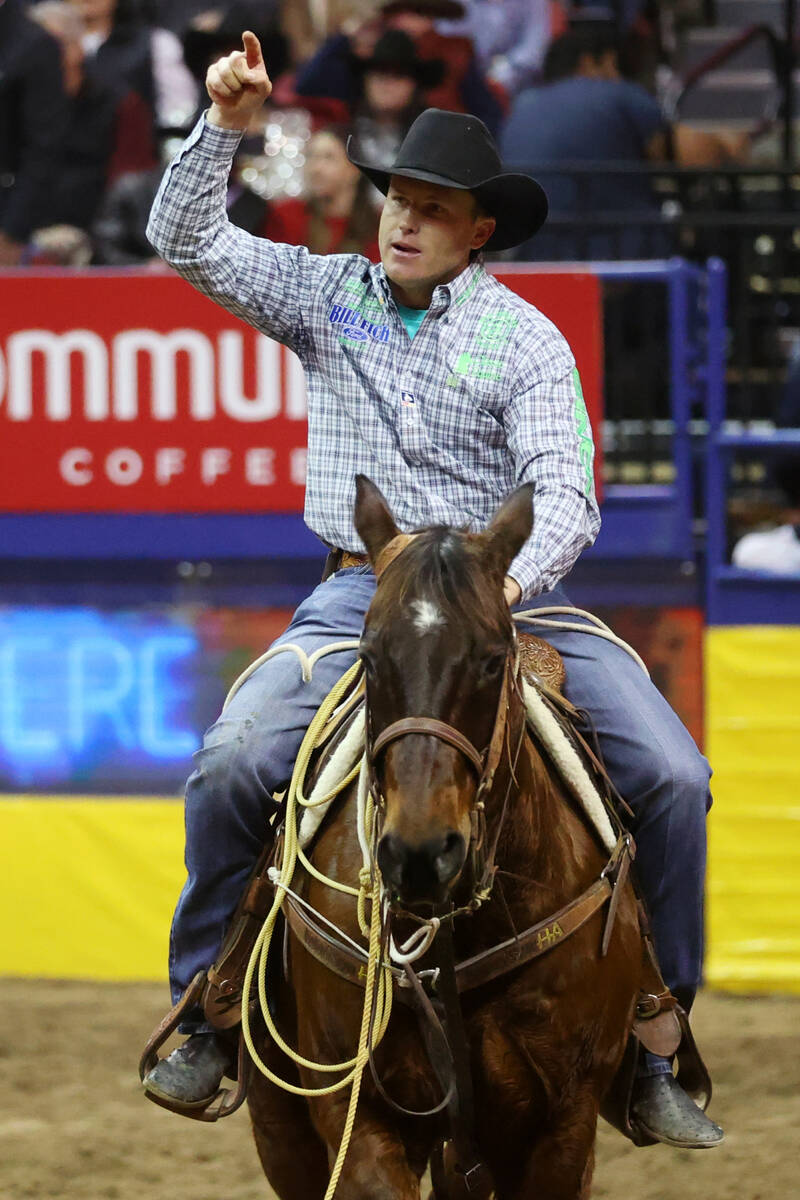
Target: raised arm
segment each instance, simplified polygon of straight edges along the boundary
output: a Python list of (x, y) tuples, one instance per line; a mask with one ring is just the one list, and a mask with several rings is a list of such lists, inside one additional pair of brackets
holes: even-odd
[(244, 232), (228, 220), (226, 209), (228, 180), (234, 156), (244, 130), (272, 90), (257, 37), (248, 31), (243, 34), (243, 50), (225, 56), (209, 68), (205, 84), (212, 103), (165, 173), (150, 215), (147, 236), (159, 254), (196, 288), (263, 332), (297, 350), (303, 345), (303, 309), (314, 289), (314, 277), (321, 261), (312, 257), (304, 247), (278, 245)]

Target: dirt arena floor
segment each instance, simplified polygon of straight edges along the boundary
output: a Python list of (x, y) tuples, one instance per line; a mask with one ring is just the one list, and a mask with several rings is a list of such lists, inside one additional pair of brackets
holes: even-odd
[[(164, 989), (153, 985), (109, 985), (3, 980), (0, 1026), (0, 1192), (1, 1200), (217, 1200), (268, 1200), (272, 1195), (261, 1176), (244, 1111), (214, 1127), (185, 1121), (143, 1100), (135, 1068), (143, 1040), (163, 1013)], [(748, 998), (705, 993), (697, 1003), (694, 1025), (716, 1081), (712, 1113), (728, 1131), (725, 1145), (712, 1151), (690, 1153), (661, 1146), (639, 1151), (601, 1123), (593, 1197), (611, 1200), (792, 1200), (800, 1195), (800, 1155), (797, 1148), (800, 1123), (800, 997)]]

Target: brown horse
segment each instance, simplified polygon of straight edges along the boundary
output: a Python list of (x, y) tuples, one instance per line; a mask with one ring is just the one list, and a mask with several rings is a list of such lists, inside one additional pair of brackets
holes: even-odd
[[(452, 923), (456, 960), (467, 959), (556, 913), (599, 878), (608, 856), (525, 729), (524, 705), (510, 673), (514, 652), (514, 627), (503, 594), (503, 577), (531, 531), (531, 490), (524, 486), (510, 497), (481, 535), (434, 527), (413, 536), (401, 535), (379, 490), (360, 477), (355, 520), (379, 579), (366, 621), (360, 650), (366, 671), (368, 744), (377, 745), (373, 778), (384, 804), (378, 858), (384, 884), (399, 906), (421, 912), (450, 901), (459, 906), (472, 892), (470, 844), (475, 825), (476, 767), (457, 739), (441, 733), (443, 724), (474, 748), (490, 745), (502, 694), (508, 704), (501, 756), (483, 794), (486, 844), (496, 845), (497, 876), (490, 901)], [(589, 1196), (599, 1104), (623, 1056), (639, 985), (641, 950), (634, 895), (626, 883), (606, 956), (599, 953), (606, 911), (598, 911), (562, 945), (461, 996), (474, 1090), (476, 1150), (492, 1175), (496, 1200), (580, 1200)], [(307, 1100), (280, 1093), (261, 1075), (253, 1075), (249, 1100), (257, 1145), (266, 1174), (282, 1200), (312, 1200), (323, 1197), (346, 1117), (348, 1092)], [(348, 1155), (336, 1194), (343, 1200), (417, 1200), (425, 1167), (446, 1132), (441, 1116), (411, 1119), (393, 1112), (366, 1074)], [(290, 934), (288, 976), (277, 999), (280, 1021), (308, 1059), (338, 1063), (353, 1056), (365, 994), (357, 984), (330, 972)], [(397, 1003), (375, 1061), (386, 1092), (406, 1108), (434, 1107), (442, 1094), (411, 1010)], [(324, 873), (352, 882), (361, 866), (354, 805), (345, 801), (334, 809), (315, 843), (313, 862)], [(355, 939), (359, 938), (354, 900), (306, 877), (295, 884), (317, 909)], [(435, 732), (401, 726), (381, 745), (381, 733), (404, 718), (425, 718)], [(320, 1086), (331, 1078), (301, 1070), (303, 1086)], [(264, 1052), (273, 1067), (288, 1070), (268, 1046)]]

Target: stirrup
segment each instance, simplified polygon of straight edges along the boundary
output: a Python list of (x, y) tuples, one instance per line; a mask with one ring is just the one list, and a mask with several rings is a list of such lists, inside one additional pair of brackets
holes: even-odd
[[(188, 1103), (159, 1096), (145, 1089), (145, 1096), (154, 1103), (180, 1115), (204, 1122), (214, 1122), (235, 1112), (242, 1104), (246, 1098), (250, 1072), (250, 1060), (244, 1040), (240, 1030), (238, 1041), (237, 1070), (236, 1088), (220, 1088), (206, 1101)], [(207, 973), (201, 970), (196, 975), (177, 1003), (165, 1016), (150, 1036), (139, 1061), (139, 1076), (143, 1084), (146, 1076), (159, 1062), (158, 1050), (175, 1030), (187, 1012), (200, 1003), (207, 983)]]

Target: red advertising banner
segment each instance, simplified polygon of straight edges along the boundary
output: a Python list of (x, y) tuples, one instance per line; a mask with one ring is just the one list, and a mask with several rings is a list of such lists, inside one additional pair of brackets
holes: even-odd
[[(125, 513), (204, 513), (301, 512), (305, 480), (306, 394), (302, 370), (295, 356), (203, 297), (175, 275), (132, 272), (4, 272), (0, 278), (0, 512)], [(598, 279), (586, 273), (514, 272), (499, 277), (552, 318), (565, 334), (576, 355), (592, 425), (598, 429), (602, 392), (601, 299)]]

